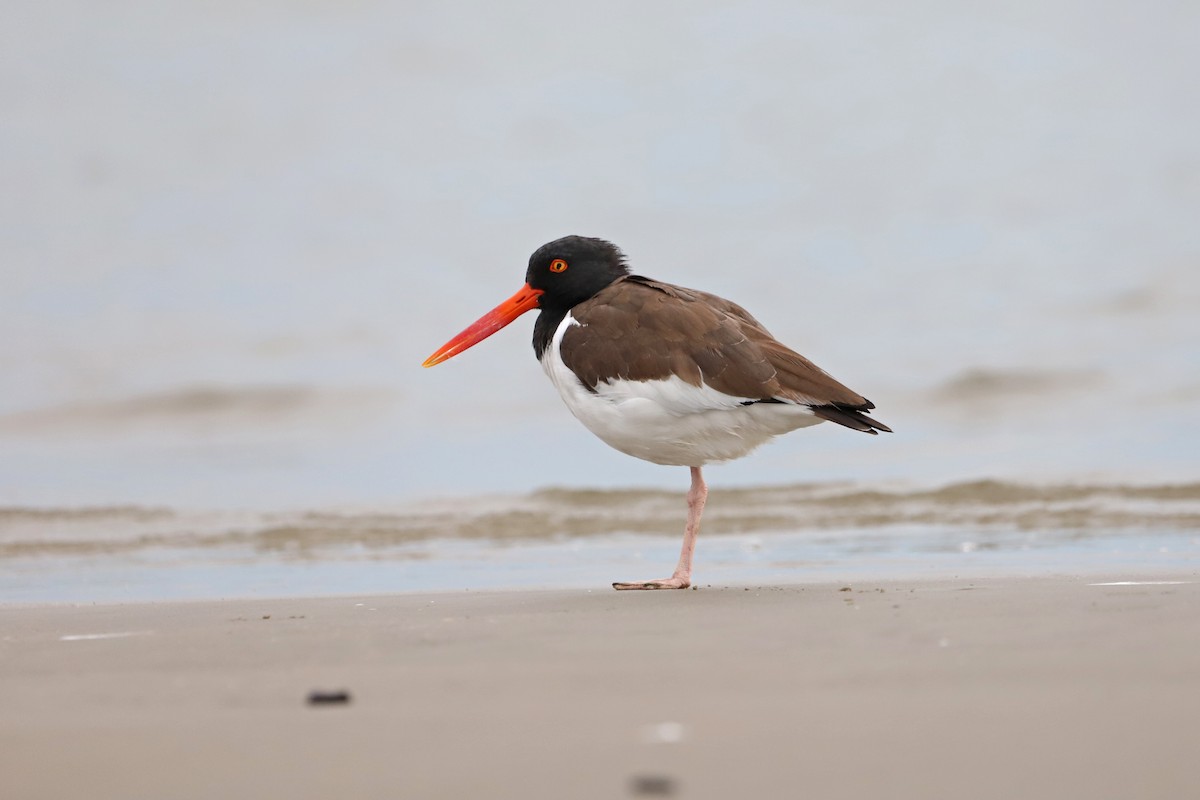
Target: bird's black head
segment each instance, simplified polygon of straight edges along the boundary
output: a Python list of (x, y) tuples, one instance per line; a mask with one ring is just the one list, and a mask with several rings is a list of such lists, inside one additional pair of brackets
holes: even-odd
[(558, 239), (540, 247), (530, 257), (526, 280), (529, 286), (544, 292), (539, 301), (539, 307), (544, 311), (564, 313), (574, 306), (592, 297), (619, 278), (629, 274), (624, 255), (616, 246), (606, 240), (572, 235)]
[(601, 239), (576, 236), (568, 236), (541, 246), (530, 258), (525, 284), (518, 292), (454, 337), (422, 363), (427, 367), (436, 365), (475, 345), (509, 324), (522, 314), (536, 308), (540, 310), (534, 329), (534, 348), (540, 360), (550, 344), (555, 331), (572, 307), (589, 299), (620, 278), (629, 274), (621, 251), (614, 245)]

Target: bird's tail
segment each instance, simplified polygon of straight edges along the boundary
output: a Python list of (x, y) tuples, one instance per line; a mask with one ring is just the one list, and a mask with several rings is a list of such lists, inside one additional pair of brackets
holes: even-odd
[(846, 404), (813, 405), (809, 406), (815, 415), (821, 418), (855, 430), (875, 435), (879, 432), (893, 432), (889, 427), (862, 412), (875, 408), (873, 403), (868, 402), (860, 406), (854, 406)]

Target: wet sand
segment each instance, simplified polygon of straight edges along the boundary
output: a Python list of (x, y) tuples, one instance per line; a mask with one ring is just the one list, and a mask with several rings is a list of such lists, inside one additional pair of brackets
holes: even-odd
[[(415, 797), (611, 798), (616, 797), (1183, 797), (1199, 786), (1200, 652), (1200, 574), (1193, 569), (1169, 574), (930, 580), (700, 589), (686, 592), (528, 591), (91, 606), (0, 607), (0, 777), (6, 798)], [(309, 704), (312, 691), (349, 691), (350, 703)], [(1092, 585), (1141, 579), (1151, 585)]]

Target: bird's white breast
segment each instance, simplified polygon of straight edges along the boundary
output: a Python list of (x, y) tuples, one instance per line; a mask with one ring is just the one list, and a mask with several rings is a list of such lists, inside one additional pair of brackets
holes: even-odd
[(555, 331), (551, 344), (542, 355), (541, 364), (570, 411), (595, 435), (618, 451), (661, 465), (696, 466), (738, 458), (777, 435), (821, 422), (806, 406), (782, 403), (746, 403), (757, 398), (731, 397), (702, 383), (696, 387), (675, 376), (659, 380), (635, 381), (620, 379), (601, 382), (590, 392), (562, 360), (560, 350), (562, 339), (569, 328), (580, 324), (568, 313)]

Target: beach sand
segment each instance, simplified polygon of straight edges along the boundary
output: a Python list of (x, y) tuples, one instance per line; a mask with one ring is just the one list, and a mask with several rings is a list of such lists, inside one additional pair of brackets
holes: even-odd
[[(0, 607), (0, 793), (6, 798), (402, 797), (407, 798), (822, 797), (1137, 798), (1194, 796), (1200, 776), (1200, 573), (1142, 575), (1154, 584), (1100, 586), (1138, 576), (1073, 575), (778, 586), (708, 587), (683, 592), (521, 591), (116, 605)], [(349, 704), (309, 704), (313, 690), (350, 692)]]

